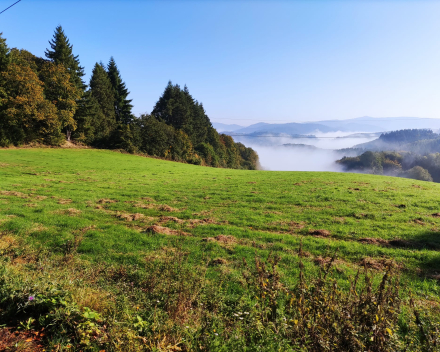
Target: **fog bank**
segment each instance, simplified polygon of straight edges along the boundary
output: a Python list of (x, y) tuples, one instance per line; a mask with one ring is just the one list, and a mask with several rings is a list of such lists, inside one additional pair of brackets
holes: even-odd
[(313, 134), (318, 138), (294, 138), (287, 136), (280, 137), (276, 136), (271, 137), (237, 136), (233, 137), (236, 142), (241, 142), (247, 146), (253, 148), (258, 154), (260, 158), (260, 163), (263, 168), (267, 170), (278, 171), (325, 171), (342, 172), (341, 167), (334, 162), (343, 157), (344, 153), (337, 152), (338, 149), (349, 148), (359, 144), (371, 141), (377, 138), (377, 136), (366, 134), (362, 134), (362, 132), (352, 133), (343, 132), (321, 133), (318, 131)]

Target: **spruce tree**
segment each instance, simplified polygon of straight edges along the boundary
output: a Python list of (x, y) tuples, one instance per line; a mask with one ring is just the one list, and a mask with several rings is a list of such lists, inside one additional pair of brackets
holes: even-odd
[(99, 118), (100, 120), (98, 124), (94, 124), (99, 126), (98, 130), (101, 135), (101, 139), (109, 136), (115, 127), (116, 123), (114, 105), (115, 100), (112, 85), (105, 69), (102, 64), (96, 63), (94, 67), (90, 81), (90, 86), (91, 96), (96, 100), (99, 105), (101, 114)]
[(84, 73), (84, 68), (80, 66), (79, 58), (73, 54), (73, 47), (70, 43), (63, 30), (61, 26), (57, 26), (52, 40), (49, 42), (51, 49), (46, 49), (45, 56), (51, 60), (56, 64), (60, 64), (64, 65), (67, 69), (71, 77), (71, 81), (83, 92), (84, 92), (86, 86), (82, 78), (85, 74)]
[(114, 94), (114, 101), (115, 118), (118, 123), (126, 124), (130, 124), (133, 120), (132, 109), (133, 105), (131, 103), (132, 100), (127, 99), (127, 96), (130, 94), (125, 84), (122, 80), (119, 69), (118, 68), (113, 57), (111, 57), (109, 63), (107, 67), (107, 73), (113, 88)]
[(0, 72), (4, 72), (5, 71), (10, 60), (9, 59), (9, 54), (10, 50), (7, 45), (6, 43), (6, 39), (2, 37), (2, 33), (0, 33)]

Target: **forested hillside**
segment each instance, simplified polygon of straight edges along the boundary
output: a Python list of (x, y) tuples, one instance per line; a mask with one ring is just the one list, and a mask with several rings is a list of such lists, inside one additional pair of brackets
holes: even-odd
[(11, 49), (7, 46), (6, 39), (0, 36), (0, 147), (39, 144), (57, 146), (62, 145), (66, 140), (99, 148), (122, 149), (132, 153), (142, 153), (167, 159), (208, 166), (245, 169), (256, 169), (258, 165), (258, 155), (250, 148), (246, 148), (242, 143), (235, 143), (231, 137), (218, 133), (212, 126), (202, 104), (193, 98), (186, 86), (182, 89), (170, 82), (151, 113), (137, 117), (133, 115), (129, 92), (113, 57), (109, 61), (107, 65), (96, 63), (93, 69), (89, 84), (84, 81), (84, 70), (61, 26), (57, 26), (49, 47), (45, 53), (46, 58), (38, 57), (25, 50)]

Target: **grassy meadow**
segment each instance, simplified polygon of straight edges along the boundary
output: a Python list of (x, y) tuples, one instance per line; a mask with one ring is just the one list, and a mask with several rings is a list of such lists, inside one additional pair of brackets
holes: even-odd
[[(352, 302), (334, 298), (354, 293), (353, 280), (360, 271), (359, 287), (379, 289), (381, 281), (389, 286), (388, 310), (380, 308), (357, 334), (360, 345), (371, 351), (393, 350), (430, 351), (438, 350), (436, 333), (440, 296), (440, 184), (391, 177), (341, 173), (248, 171), (203, 167), (101, 150), (81, 149), (2, 149), (0, 153), (0, 332), (0, 350), (33, 351), (242, 351), (360, 350), (351, 343), (340, 342), (348, 328), (337, 327), (347, 319), (339, 315), (332, 328), (320, 328), (317, 316), (308, 319), (301, 294), (317, 297), (315, 280), (322, 275), (329, 282), (319, 309), (335, 311), (329, 303)], [(311, 320), (322, 330), (325, 341), (318, 341)], [(295, 292), (299, 298), (297, 309), (288, 310)], [(379, 301), (366, 293), (373, 307)], [(383, 335), (375, 335), (382, 321)], [(391, 278), (382, 279), (392, 266)]]

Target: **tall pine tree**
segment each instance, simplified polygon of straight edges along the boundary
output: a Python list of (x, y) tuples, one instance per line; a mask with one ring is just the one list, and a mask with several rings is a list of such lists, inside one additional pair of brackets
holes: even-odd
[(65, 66), (71, 76), (71, 80), (83, 93), (86, 87), (86, 86), (82, 78), (85, 74), (84, 72), (84, 68), (80, 66), (79, 58), (73, 54), (73, 47), (70, 43), (63, 30), (61, 26), (57, 26), (52, 40), (49, 42), (51, 49), (46, 49), (45, 56), (51, 60), (56, 64), (61, 64)]
[(91, 75), (90, 86), (91, 96), (95, 99), (99, 105), (100, 109), (99, 123), (93, 123), (98, 126), (97, 132), (101, 135), (97, 137), (102, 140), (101, 141), (109, 136), (116, 126), (116, 122), (114, 106), (115, 102), (113, 87), (106, 71), (102, 64), (96, 63)]
[(132, 109), (133, 105), (131, 103), (132, 100), (127, 99), (128, 95), (130, 94), (125, 84), (122, 80), (119, 69), (118, 68), (113, 57), (111, 57), (108, 65), (107, 70), (108, 76), (112, 85), (114, 93), (114, 102), (115, 118), (118, 123), (126, 124), (130, 124), (133, 120)]
[(2, 33), (0, 33), (0, 72), (1, 72), (5, 71), (10, 61), (9, 56), (10, 49), (8, 47), (6, 43), (6, 39), (2, 37)]

